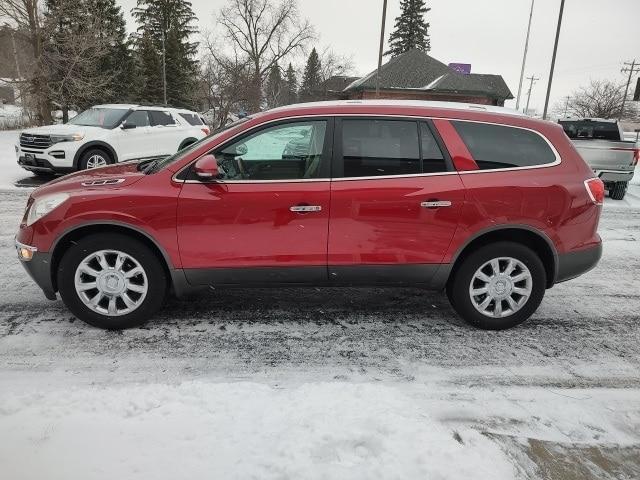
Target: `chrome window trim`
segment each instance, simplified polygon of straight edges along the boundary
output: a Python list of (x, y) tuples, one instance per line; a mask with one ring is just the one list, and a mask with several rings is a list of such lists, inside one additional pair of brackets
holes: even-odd
[(249, 129), (242, 131), (227, 139), (224, 143), (232, 141), (236, 138), (257, 129), (270, 124), (289, 120), (304, 119), (315, 117), (369, 117), (392, 118), (403, 118), (421, 120), (440, 120), (478, 123), (519, 129), (531, 132), (541, 137), (548, 144), (556, 159), (553, 163), (530, 166), (514, 167), (508, 167), (496, 169), (457, 171), (400, 175), (328, 178), (268, 180), (217, 180), (209, 182), (204, 182), (197, 180), (180, 180), (175, 178), (200, 158), (195, 159), (173, 174), (171, 180), (177, 183), (222, 184), (235, 184), (246, 183), (250, 184), (318, 182), (346, 181), (403, 178), (438, 176), (449, 175), (484, 174), (498, 172), (528, 170), (553, 167), (563, 163), (556, 148), (545, 135), (531, 128), (487, 121), (451, 118), (446, 117), (392, 114), (352, 113), (347, 114), (333, 113), (320, 113), (277, 118), (259, 124)]

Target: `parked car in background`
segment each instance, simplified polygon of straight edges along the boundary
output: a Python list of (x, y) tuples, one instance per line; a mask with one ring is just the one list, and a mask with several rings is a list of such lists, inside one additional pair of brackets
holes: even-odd
[(197, 113), (182, 109), (137, 105), (112, 104), (95, 106), (79, 114), (64, 124), (30, 128), (20, 134), (18, 143), (15, 148), (19, 166), (38, 175), (49, 175), (53, 173), (63, 173), (100, 167), (129, 160), (168, 156), (192, 144), (209, 134), (209, 129), (202, 121)]
[[(243, 119), (166, 159), (123, 164), (74, 174), (36, 189), (31, 195), (16, 238), (17, 252), (23, 264), (50, 300), (58, 293), (74, 315), (95, 326), (114, 330), (141, 324), (160, 308), (168, 291), (179, 296), (194, 288), (242, 286), (417, 286), (446, 292), (456, 312), (470, 324), (485, 329), (505, 329), (523, 322), (535, 312), (548, 288), (593, 269), (601, 255), (601, 240), (597, 232), (605, 188), (579, 155), (559, 125), (503, 112), (502, 108), (408, 101), (350, 101), (303, 104), (279, 108)], [(224, 303), (224, 290), (217, 290), (220, 302)]]
[(633, 175), (640, 156), (639, 145), (634, 141), (625, 141), (623, 129), (617, 120), (591, 119), (563, 119), (558, 121), (567, 135), (572, 141), (578, 151), (594, 172), (604, 183), (612, 199), (619, 200), (623, 199)]

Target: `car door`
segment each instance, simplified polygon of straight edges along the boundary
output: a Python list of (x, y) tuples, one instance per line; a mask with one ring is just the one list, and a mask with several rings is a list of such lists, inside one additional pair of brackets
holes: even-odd
[(209, 284), (318, 283), (327, 281), (327, 240), (330, 200), (330, 167), (333, 121), (326, 118), (311, 118), (272, 124), (256, 129), (214, 150), (222, 174), (220, 179), (209, 182), (203, 182), (188, 174), (180, 193), (178, 207), (178, 237), (181, 259), (188, 281), (193, 284)]
[(135, 126), (135, 128), (122, 128), (118, 129), (116, 142), (118, 153), (118, 157), (120, 161), (142, 158), (149, 156), (149, 144), (150, 124), (148, 112), (144, 110), (137, 110), (130, 113), (126, 118), (123, 123), (129, 126)]
[(165, 110), (150, 110), (151, 126), (151, 136), (153, 143), (152, 149), (155, 155), (164, 156), (171, 155), (177, 152), (179, 146), (182, 141), (185, 134), (184, 129), (180, 127), (169, 111)]
[(465, 197), (464, 187), (431, 123), (414, 119), (388, 118), (352, 118), (336, 119), (333, 169), (335, 173), (331, 187), (331, 216), (329, 228), (328, 257), (330, 281), (341, 283), (429, 283), (443, 258), (456, 230)]

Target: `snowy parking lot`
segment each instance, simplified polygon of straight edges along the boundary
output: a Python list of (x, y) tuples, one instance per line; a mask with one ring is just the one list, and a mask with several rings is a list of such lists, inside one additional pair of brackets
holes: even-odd
[(605, 251), (600, 266), (582, 277), (550, 289), (537, 313), (527, 323), (503, 333), (475, 330), (458, 320), (443, 295), (416, 289), (221, 289), (183, 300), (170, 300), (151, 324), (124, 332), (104, 332), (74, 319), (60, 301), (48, 302), (20, 265), (12, 241), (30, 191), (37, 182), (16, 166), (12, 147), (16, 133), (0, 131), (0, 478), (27, 479), (326, 478), (479, 478), (640, 479), (640, 171), (623, 202), (607, 200), (600, 225)]

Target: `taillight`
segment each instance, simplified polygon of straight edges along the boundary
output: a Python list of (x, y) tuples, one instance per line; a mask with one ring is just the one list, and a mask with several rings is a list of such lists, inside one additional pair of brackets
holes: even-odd
[(206, 134), (204, 135), (209, 135), (210, 131), (211, 130), (207, 127), (203, 127), (202, 126), (201, 131)]
[(591, 178), (584, 182), (587, 192), (589, 196), (594, 203), (598, 205), (602, 205), (604, 201), (605, 191), (604, 184), (601, 179), (597, 178)]

